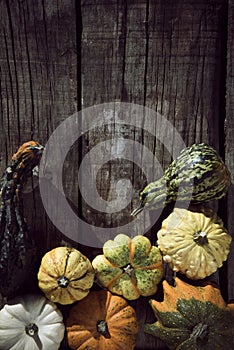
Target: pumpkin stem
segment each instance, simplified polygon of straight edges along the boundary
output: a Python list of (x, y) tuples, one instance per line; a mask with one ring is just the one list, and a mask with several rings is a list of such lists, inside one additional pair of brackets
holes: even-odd
[(132, 264), (130, 264), (126, 265), (126, 266), (122, 268), (124, 272), (125, 273), (129, 275), (130, 277), (133, 270), (134, 270), (132, 266), (130, 265)]
[(68, 284), (69, 286), (70, 280), (65, 276), (60, 276), (57, 280), (58, 285), (62, 288), (67, 288)]
[(207, 235), (206, 232), (200, 231), (195, 233), (194, 232), (193, 239), (196, 244), (197, 242), (197, 244), (202, 246), (208, 243)]
[(110, 334), (108, 328), (107, 322), (104, 320), (100, 320), (99, 322), (98, 320), (96, 327), (97, 327), (97, 331), (106, 338), (110, 338)]
[(31, 323), (25, 326), (25, 331), (29, 336), (33, 336), (32, 337), (38, 333), (38, 326), (36, 324), (32, 323)]
[(203, 340), (207, 337), (208, 333), (208, 325), (204, 324), (201, 322), (197, 324), (194, 328), (191, 335), (193, 337), (195, 337), (195, 339)]

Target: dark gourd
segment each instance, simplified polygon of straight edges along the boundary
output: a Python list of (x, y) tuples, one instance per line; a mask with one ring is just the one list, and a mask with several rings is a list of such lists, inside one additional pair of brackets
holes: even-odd
[(0, 181), (0, 201), (1, 199), (0, 209), (0, 292), (2, 296), (9, 297), (21, 286), (30, 270), (34, 260), (35, 254), (35, 244), (30, 236), (26, 221), (22, 212), (22, 202), (21, 193), (24, 185), (27, 179), (31, 174), (34, 167), (38, 164), (42, 154), (43, 148), (39, 143), (32, 141), (23, 144), (13, 156), (3, 174)]
[(163, 176), (158, 180), (147, 185), (140, 194), (140, 206), (133, 211), (131, 215), (137, 215), (145, 207), (148, 209), (156, 209), (164, 207), (166, 204), (177, 201), (188, 201), (194, 204), (219, 199), (225, 195), (231, 183), (230, 173), (223, 161), (212, 147), (204, 143), (195, 144), (182, 150), (179, 155), (169, 166), (165, 171)]

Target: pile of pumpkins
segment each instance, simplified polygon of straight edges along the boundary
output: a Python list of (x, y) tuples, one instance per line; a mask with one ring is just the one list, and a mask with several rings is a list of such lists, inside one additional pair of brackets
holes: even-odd
[[(139, 331), (139, 322), (135, 310), (128, 302), (143, 297), (155, 296), (159, 285), (162, 281), (164, 298), (162, 302), (150, 298), (150, 304), (157, 320), (152, 324), (144, 324), (144, 331), (161, 339), (172, 350), (190, 350), (233, 349), (234, 304), (226, 304), (219, 289), (205, 278), (217, 271), (228, 257), (232, 240), (222, 222), (213, 209), (200, 205), (196, 205), (195, 201), (188, 209), (181, 207), (175, 207), (169, 216), (162, 222), (161, 228), (156, 234), (157, 245), (152, 245), (150, 240), (144, 235), (129, 236), (121, 233), (104, 243), (102, 254), (98, 255), (91, 261), (76, 248), (62, 246), (54, 248), (43, 256), (38, 273), (38, 285), (44, 295), (28, 294), (9, 300), (0, 311), (0, 350), (36, 349), (58, 350), (62, 341), (66, 337), (69, 347), (78, 350), (109, 350), (134, 349), (136, 345), (136, 338)], [(173, 286), (164, 279), (164, 269), (166, 263), (174, 272), (186, 276), (187, 282), (175, 276)], [(64, 321), (59, 305), (70, 305), (68, 317)], [(96, 281), (101, 287), (99, 291), (92, 288)], [(147, 194), (152, 193), (152, 187), (147, 187)], [(197, 286), (187, 281), (198, 280)], [(220, 197), (226, 192), (224, 191), (216, 195)]]

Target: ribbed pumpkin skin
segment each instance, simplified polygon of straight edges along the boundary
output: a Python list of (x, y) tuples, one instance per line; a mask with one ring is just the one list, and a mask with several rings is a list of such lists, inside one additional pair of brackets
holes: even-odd
[(137, 299), (141, 296), (147, 296), (152, 295), (157, 292), (157, 287), (163, 276), (162, 256), (158, 248), (152, 245), (147, 237), (139, 235), (131, 239), (126, 235), (122, 234), (118, 234), (113, 240), (106, 241), (102, 249), (104, 254), (96, 256), (92, 262), (97, 278), (101, 285), (107, 288), (112, 292), (116, 294), (123, 295), (126, 299), (131, 300)]
[[(47, 300), (44, 296), (31, 294), (25, 294), (27, 295), (19, 296), (9, 301), (0, 311), (0, 350), (58, 350), (61, 342), (64, 336), (64, 332), (65, 328), (62, 314), (55, 304)], [(34, 331), (30, 335), (29, 330)]]
[[(71, 309), (66, 323), (67, 337), (69, 346), (71, 349), (82, 350), (130, 350), (134, 349), (136, 342), (136, 335), (138, 331), (138, 323), (134, 309), (128, 305), (127, 301), (119, 296), (113, 295), (109, 292), (103, 290), (101, 291), (92, 291), (88, 296), (74, 304)], [(108, 334), (104, 335), (100, 334), (97, 329), (97, 325), (99, 321), (106, 321), (108, 329)]]
[(188, 284), (177, 278), (175, 280), (176, 286), (174, 287), (163, 281), (164, 298), (163, 302), (158, 302), (154, 300), (149, 301), (157, 319), (157, 322), (145, 325), (144, 331), (159, 338), (166, 343), (171, 350), (214, 350), (233, 349), (234, 340), (233, 337), (234, 312), (233, 305), (227, 305), (223, 299), (219, 289), (209, 284), (202, 287), (196, 287)]
[(47, 298), (54, 302), (57, 302), (61, 304), (70, 304), (85, 297), (88, 293), (94, 282), (94, 271), (91, 263), (87, 257), (74, 248), (62, 247), (58, 247), (46, 253), (42, 259), (38, 274), (39, 287), (45, 294)]
[(232, 238), (224, 227), (222, 221), (212, 209), (204, 208), (200, 207), (200, 209), (188, 210), (180, 208), (175, 208), (171, 214), (163, 221), (161, 229), (157, 232), (158, 242), (158, 246), (163, 255), (163, 258), (175, 272), (181, 272), (191, 279), (202, 279), (210, 275), (222, 266), (223, 262), (227, 259)]

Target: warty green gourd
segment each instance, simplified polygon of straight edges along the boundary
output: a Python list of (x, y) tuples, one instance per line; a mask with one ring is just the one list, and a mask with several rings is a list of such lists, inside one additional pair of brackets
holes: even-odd
[(30, 234), (28, 226), (23, 214), (22, 201), (22, 191), (28, 177), (32, 175), (32, 170), (39, 162), (44, 148), (38, 142), (30, 141), (23, 144), (12, 157), (5, 170), (0, 180), (0, 268), (0, 292), (4, 298), (12, 296), (17, 289), (21, 287), (29, 273), (35, 260), (35, 244)]
[(231, 183), (230, 172), (225, 164), (214, 148), (204, 143), (198, 143), (200, 144), (195, 144), (182, 150), (165, 171), (163, 176), (159, 179), (147, 185), (140, 194), (140, 205), (130, 214), (135, 216), (145, 208), (150, 210), (153, 209), (159, 209), (172, 202), (191, 202), (191, 204), (196, 204), (222, 198), (226, 193)]

